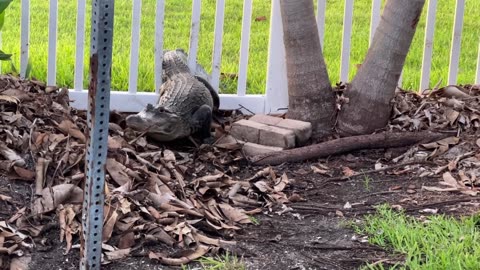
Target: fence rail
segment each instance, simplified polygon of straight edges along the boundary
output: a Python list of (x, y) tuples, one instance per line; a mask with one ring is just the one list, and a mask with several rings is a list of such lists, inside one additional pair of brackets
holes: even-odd
[[(288, 103), (286, 70), (281, 15), (278, 0), (272, 0), (269, 38), (268, 46), (267, 78), (264, 95), (251, 95), (246, 93), (253, 0), (244, 0), (243, 5), (243, 15), (239, 55), (240, 54), (237, 94), (220, 94), (221, 109), (234, 109), (242, 107), (251, 112), (258, 113), (277, 112), (287, 107)], [(156, 0), (154, 59), (155, 92), (137, 92), (139, 61), (142, 0), (133, 0), (129, 76), (129, 82), (127, 91), (113, 91), (111, 95), (111, 108), (120, 111), (135, 112), (141, 110), (146, 104), (155, 102), (161, 85), (163, 38), (166, 0)], [(76, 42), (74, 86), (69, 93), (75, 107), (84, 110), (87, 106), (87, 90), (83, 89), (83, 85), (85, 27), (87, 13), (86, 0), (77, 0)], [(435, 19), (437, 10), (437, 0), (428, 0), (422, 64), (420, 79), (420, 89), (429, 88), (432, 65), (432, 47), (434, 40)], [(214, 38), (210, 82), (215, 89), (219, 89), (225, 10), (225, 0), (217, 0), (214, 27)], [(455, 13), (448, 72), (448, 84), (456, 84), (458, 74), (465, 4), (465, 0), (456, 0)], [(344, 8), (343, 29), (340, 62), (340, 81), (347, 82), (349, 73), (354, 4), (354, 0), (344, 0)], [(50, 0), (49, 7), (47, 85), (54, 85), (57, 68), (57, 58), (58, 0)], [(20, 75), (24, 78), (28, 67), (30, 23), (30, 0), (21, 0), (21, 34)], [(190, 38), (188, 52), (188, 64), (191, 68), (195, 66), (198, 52), (201, 18), (201, 0), (193, 0), (192, 4)], [(324, 47), (326, 8), (327, 0), (317, 0), (317, 23), (321, 46)], [(380, 20), (382, 0), (372, 0), (370, 23), (369, 45)], [(480, 83), (480, 45), (475, 78), (475, 83)]]

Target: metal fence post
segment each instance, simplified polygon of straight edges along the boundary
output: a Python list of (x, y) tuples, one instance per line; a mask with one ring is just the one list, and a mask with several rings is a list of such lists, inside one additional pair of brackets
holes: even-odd
[(82, 211), (82, 229), (80, 270), (100, 269), (102, 244), (105, 173), (105, 167), (108, 144), (108, 131), (110, 100), (111, 69), (112, 61), (112, 48), (114, 13), (114, 0), (92, 0), (92, 7), (91, 21), (90, 78), (88, 96), (88, 109), (87, 118), (88, 128), (87, 153), (85, 165), (86, 171), (86, 177), (84, 189), (84, 199)]

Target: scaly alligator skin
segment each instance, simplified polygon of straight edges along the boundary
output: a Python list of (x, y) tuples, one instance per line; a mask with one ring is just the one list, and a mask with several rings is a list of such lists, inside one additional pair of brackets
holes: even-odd
[[(156, 105), (148, 104), (145, 109), (137, 114), (128, 116), (126, 119), (127, 126), (133, 129), (141, 131), (146, 131), (147, 136), (159, 141), (170, 141), (191, 136), (198, 137), (203, 140), (207, 139), (211, 137), (210, 128), (213, 111), (218, 110), (219, 104), (219, 99), (218, 95), (207, 80), (206, 72), (203, 74), (192, 74), (186, 63), (186, 55), (183, 50), (179, 49), (164, 52), (163, 63), (163, 83), (160, 90), (160, 97)], [(195, 73), (199, 72), (198, 67)]]

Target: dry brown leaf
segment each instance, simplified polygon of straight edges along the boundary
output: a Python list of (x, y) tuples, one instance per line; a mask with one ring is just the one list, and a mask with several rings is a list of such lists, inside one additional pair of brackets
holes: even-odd
[(258, 181), (254, 183), (254, 186), (257, 187), (260, 192), (266, 193), (269, 192), (267, 193), (273, 192), (273, 189), (269, 187), (269, 186), (266, 182), (262, 180), (263, 181)]
[(326, 169), (322, 169), (318, 167), (312, 165), (311, 168), (314, 173), (316, 173), (329, 176), (331, 177), (333, 175)]
[(124, 171), (126, 171), (126, 167), (124, 165), (112, 158), (107, 158), (106, 165), (106, 169), (112, 178), (118, 185), (122, 186), (127, 183), (131, 181), (130, 179), (131, 179), (129, 175)]
[(448, 172), (445, 172), (442, 177), (444, 181), (439, 183), (442, 184), (452, 187), (457, 188), (459, 187), (457, 180)]
[(57, 209), (58, 216), (60, 231), (60, 242), (63, 242), (65, 237), (65, 233), (67, 229), (66, 218), (66, 209), (61, 206), (58, 208)]
[(289, 202), (297, 202), (306, 201), (306, 199), (305, 199), (298, 194), (299, 193), (295, 193), (291, 195), (288, 199)]
[(459, 137), (448, 137), (435, 142), (425, 144), (421, 144), (421, 146), (427, 149), (433, 149), (437, 148), (441, 146), (446, 146), (448, 150), (448, 146), (450, 145), (453, 145), (458, 144), (458, 143), (460, 139)]
[(119, 241), (118, 246), (120, 249), (124, 249), (133, 247), (135, 243), (135, 236), (134, 232), (128, 232), (120, 237)]
[(12, 197), (0, 194), (0, 201), (11, 201), (12, 199)]
[(348, 168), (350, 167), (342, 166), (342, 173), (345, 175), (343, 176), (350, 177), (352, 176), (355, 175), (355, 173), (352, 169)]
[(38, 158), (35, 170), (36, 177), (35, 182), (35, 187), (36, 193), (37, 195), (41, 195), (43, 190), (46, 178), (46, 172), (48, 168), (48, 166), (51, 161), (46, 159), (42, 157), (41, 157), (39, 158)]
[(131, 250), (130, 248), (125, 248), (127, 249), (120, 249), (108, 252), (105, 252), (105, 254), (107, 258), (109, 261), (113, 261), (125, 258), (126, 257), (130, 254)]
[[(65, 237), (67, 244), (66, 251), (65, 249), (65, 254), (67, 254), (70, 250), (72, 246), (73, 236), (73, 235), (77, 234), (80, 230), (80, 224), (76, 221), (75, 216), (76, 218), (76, 213), (73, 206), (69, 205), (66, 209), (66, 222), (67, 226), (66, 228)], [(78, 208), (77, 212), (81, 211)]]
[(115, 135), (117, 136), (109, 136), (108, 139), (108, 148), (111, 150), (118, 150), (124, 148), (124, 147), (133, 149), (133, 146), (132, 146), (122, 137)]
[(71, 203), (72, 204), (79, 204), (83, 202), (83, 190), (77, 186), (70, 184), (61, 184), (51, 187), (53, 188), (44, 188), (41, 193), (41, 197), (36, 199), (33, 204), (33, 208), (32, 209), (34, 214), (40, 214), (48, 212), (54, 210), (61, 204)]
[[(175, 239), (171, 236), (165, 231), (168, 227), (167, 225), (164, 229), (156, 224), (147, 224), (149, 229), (146, 233), (145, 238), (147, 240), (153, 240), (158, 242), (159, 241), (168, 245), (168, 246), (172, 246), (176, 243)], [(176, 229), (175, 227), (172, 229)]]
[(26, 162), (25, 161), (16, 151), (9, 148), (1, 142), (0, 143), (0, 154), (6, 159), (10, 161), (15, 165), (22, 167), (25, 166)]
[(270, 175), (270, 174), (273, 169), (271, 167), (267, 167), (259, 171), (253, 176), (247, 179), (247, 181), (252, 181)]
[(1, 95), (0, 96), (0, 101), (4, 101), (17, 104), (20, 103), (20, 100), (17, 98), (13, 96)]
[(115, 210), (113, 211), (112, 211), (110, 216), (106, 222), (105, 223), (103, 228), (102, 239), (105, 242), (109, 240), (113, 232), (114, 227), (116, 222), (117, 222), (119, 216), (117, 211)]
[(222, 212), (227, 218), (228, 219), (234, 222), (239, 222), (237, 223), (245, 224), (252, 223), (249, 217), (241, 210), (237, 208), (235, 208), (227, 204), (223, 203), (222, 204), (218, 204), (218, 205)]
[(80, 140), (82, 144), (86, 142), (86, 138), (85, 136), (75, 124), (69, 120), (63, 120), (59, 125), (58, 123), (58, 128), (63, 132), (70, 135), (71, 136)]
[(13, 168), (19, 177), (20, 177), (25, 180), (33, 180), (35, 176), (35, 172), (29, 170), (21, 167), (15, 166), (13, 166)]
[(268, 197), (270, 197), (272, 201), (278, 203), (278, 204), (282, 204), (289, 203), (289, 201), (286, 195), (287, 194), (285, 194), (281, 192), (277, 192), (279, 193), (269, 194)]
[(461, 114), (457, 111), (449, 108), (449, 109), (446, 110), (445, 115), (451, 126), (455, 125), (454, 124), (457, 120), (460, 115)]
[(131, 217), (127, 217), (120, 220), (115, 224), (115, 228), (119, 230), (120, 232), (124, 232), (131, 229), (138, 220), (140, 220), (140, 217), (138, 216), (133, 216)]
[(196, 231), (193, 231), (192, 233), (197, 242), (200, 242), (205, 244), (212, 245), (220, 247), (225, 248), (236, 245), (236, 242), (234, 241), (228, 241), (220, 239), (216, 239), (208, 237)]
[(457, 167), (457, 161), (455, 160), (453, 160), (449, 162), (447, 166), (449, 171), (452, 171), (456, 169)]
[(449, 85), (432, 92), (431, 94), (435, 95), (439, 95), (443, 97), (454, 98), (467, 98), (472, 97), (466, 93), (465, 94), (466, 91), (462, 87), (454, 85)]
[(10, 263), (10, 270), (27, 270), (29, 269), (29, 265), (31, 261), (31, 256), (29, 255), (23, 255), (25, 256), (17, 257), (18, 256), (13, 257)]
[(280, 179), (280, 180), (274, 187), (274, 191), (279, 192), (283, 191), (284, 188), (288, 185), (289, 181), (288, 177), (287, 177), (286, 173), (283, 173), (283, 174)]
[(178, 258), (172, 258), (160, 253), (149, 252), (149, 258), (159, 260), (161, 263), (169, 265), (176, 265), (178, 266), (186, 264), (201, 257), (206, 254), (209, 250), (210, 248), (207, 246), (199, 244), (197, 247), (194, 251), (188, 251), (180, 257)]

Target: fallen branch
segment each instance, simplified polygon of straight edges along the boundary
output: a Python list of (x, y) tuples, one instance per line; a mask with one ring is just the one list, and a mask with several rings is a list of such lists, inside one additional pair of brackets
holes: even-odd
[(375, 134), (354, 136), (341, 138), (317, 144), (291, 149), (254, 156), (250, 160), (253, 165), (277, 165), (286, 162), (297, 162), (315, 158), (327, 157), (327, 156), (340, 154), (356, 150), (384, 148), (401, 147), (422, 143), (427, 143), (443, 139), (453, 135), (449, 133), (438, 133), (426, 131), (427, 132), (399, 132), (395, 133), (387, 132)]

